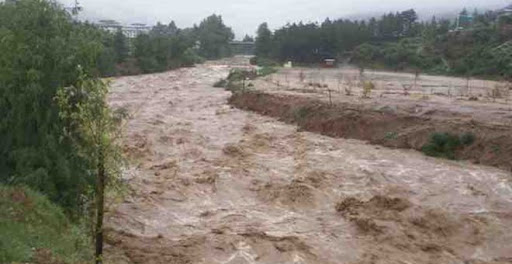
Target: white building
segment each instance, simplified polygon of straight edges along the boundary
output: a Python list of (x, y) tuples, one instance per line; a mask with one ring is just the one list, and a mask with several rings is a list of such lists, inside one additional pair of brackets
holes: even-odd
[(123, 32), (126, 37), (130, 38), (134, 38), (143, 33), (148, 33), (151, 29), (151, 27), (146, 25), (147, 24), (135, 23), (127, 25), (120, 24), (120, 23), (114, 20), (101, 20), (97, 23), (96, 23), (99, 27), (110, 32), (114, 33), (120, 30)]
[(498, 11), (500, 11), (500, 13), (507, 15), (508, 15), (512, 14), (512, 4), (509, 5), (504, 8)]

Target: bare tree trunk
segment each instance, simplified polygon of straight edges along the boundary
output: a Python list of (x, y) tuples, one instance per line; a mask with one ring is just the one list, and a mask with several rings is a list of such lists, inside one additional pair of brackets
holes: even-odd
[(417, 86), (417, 82), (419, 78), (419, 72), (417, 69), (415, 72), (414, 84), (414, 88), (412, 88), (416, 90)]
[(467, 79), (466, 88), (467, 92), (467, 96), (470, 97), (471, 95), (470, 82), (470, 78), (468, 75)]
[(96, 252), (95, 254), (96, 264), (102, 264), (103, 260), (103, 229), (104, 207), (104, 201), (105, 179), (106, 177), (105, 172), (104, 155), (103, 150), (100, 150), (98, 157), (97, 185), (96, 196), (96, 205), (97, 209), (96, 222)]

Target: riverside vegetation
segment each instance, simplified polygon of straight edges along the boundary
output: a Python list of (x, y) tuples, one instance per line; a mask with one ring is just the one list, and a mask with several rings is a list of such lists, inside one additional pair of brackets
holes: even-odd
[[(225, 26), (220, 16), (212, 15), (193, 28), (178, 29), (172, 21), (169, 25), (158, 24), (148, 33), (129, 40), (121, 32), (111, 33), (100, 29), (91, 23), (76, 21), (64, 7), (51, 0), (22, 0), (0, 2), (0, 110), (0, 198), (0, 262), (77, 263), (102, 262), (103, 234), (102, 224), (106, 194), (117, 190), (123, 160), (117, 144), (117, 138), (122, 129), (120, 116), (110, 110), (105, 100), (110, 86), (102, 77), (154, 72), (192, 65), (205, 59), (213, 59), (230, 55), (229, 42), (234, 37), (231, 29)], [(199, 39), (202, 43), (198, 48), (194, 45)], [(92, 240), (96, 241), (95, 255)]]
[[(494, 11), (488, 11), (484, 13), (474, 12), (472, 21), (458, 27), (455, 20), (434, 18), (430, 20), (420, 21), (416, 12), (412, 9), (401, 12), (384, 14), (385, 15), (367, 20), (331, 19), (327, 18), (323, 23), (295, 23), (289, 24), (272, 32), (266, 23), (261, 24), (257, 31), (255, 64), (268, 65), (277, 62), (292, 61), (299, 64), (316, 64), (327, 58), (336, 58), (356, 64), (363, 68), (370, 68), (438, 74), (455, 75), (468, 77), (475, 76), (509, 79), (512, 75), (512, 61), (507, 44), (512, 38), (511, 32), (512, 16)], [(469, 12), (464, 9), (460, 15), (467, 16)]]

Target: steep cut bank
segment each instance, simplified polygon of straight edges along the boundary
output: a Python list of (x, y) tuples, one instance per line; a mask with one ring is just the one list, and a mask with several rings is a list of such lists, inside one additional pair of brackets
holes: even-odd
[(229, 100), (230, 104), (238, 108), (277, 118), (282, 121), (299, 125), (300, 129), (325, 135), (335, 137), (365, 140), (373, 144), (383, 145), (387, 147), (422, 150), (435, 134), (460, 136), (462, 138), (466, 137), (466, 142), (455, 147), (453, 153), (453, 158), (463, 160), (469, 160), (475, 163), (493, 166), (508, 170), (512, 170), (512, 131), (510, 126), (499, 124), (484, 123), (470, 119), (465, 119), (454, 113), (440, 117), (427, 112), (415, 115), (402, 114), (390, 107), (381, 107), (377, 109), (373, 109), (367, 106), (338, 102), (334, 104), (320, 100), (299, 96), (269, 93), (258, 91), (251, 91), (243, 93), (234, 93)]

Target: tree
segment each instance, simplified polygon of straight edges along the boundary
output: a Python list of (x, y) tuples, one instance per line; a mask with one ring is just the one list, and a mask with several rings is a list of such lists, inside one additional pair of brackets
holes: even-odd
[(62, 137), (62, 132), (67, 124), (58, 118), (59, 110), (54, 100), (58, 88), (72, 85), (78, 81), (77, 65), (81, 65), (83, 70), (92, 75), (97, 74), (97, 62), (104, 49), (101, 41), (102, 33), (90, 25), (73, 22), (69, 14), (56, 3), (51, 1), (20, 0), (14, 4), (0, 3), (0, 78), (0, 137), (0, 183), (26, 185), (46, 195), (53, 201), (64, 207), (67, 212), (78, 214), (93, 180), (89, 174), (89, 164), (77, 153), (70, 140)]
[(409, 37), (415, 35), (415, 28), (418, 17), (414, 9), (410, 9), (400, 13), (401, 23), (401, 32), (402, 36), (407, 36)]
[(373, 63), (378, 49), (376, 47), (366, 43), (357, 47), (354, 52), (353, 61), (355, 62), (361, 67), (365, 68), (371, 65), (372, 61)]
[(117, 75), (117, 71), (116, 67), (117, 63), (117, 57), (114, 45), (114, 39), (115, 35), (104, 30), (101, 34), (101, 41), (103, 45), (102, 54), (98, 57), (97, 64), (97, 68), (100, 75), (105, 77)]
[(434, 42), (438, 34), (437, 33), (439, 25), (435, 16), (433, 16), (430, 23), (426, 23), (426, 24), (422, 33), (422, 36), (424, 40), (424, 42), (429, 43), (429, 44)]
[(231, 55), (231, 51), (228, 43), (234, 39), (234, 34), (231, 28), (227, 27), (223, 22), (222, 17), (214, 14), (208, 17), (202, 21), (195, 31), (196, 33), (197, 39), (199, 42), (199, 54), (204, 57), (210, 59), (216, 59), (224, 57)]
[(254, 42), (254, 38), (248, 35), (245, 35), (244, 39), (243, 37), (243, 42)]
[(159, 22), (152, 28), (150, 34), (156, 35), (159, 36), (175, 36), (179, 31), (174, 21), (172, 21), (167, 25), (165, 25)]
[(202, 60), (199, 57), (192, 48), (195, 43), (195, 35), (193, 29), (187, 29), (181, 30), (177, 28), (173, 21), (168, 25), (157, 23), (148, 34), (141, 34), (136, 37), (133, 42), (134, 50), (133, 54), (137, 61), (139, 68), (146, 73), (161, 71), (184, 66), (191, 66)]
[(134, 56), (137, 60), (138, 65), (143, 72), (146, 73), (157, 71), (158, 67), (154, 54), (152, 45), (150, 35), (146, 34), (139, 34), (134, 40)]
[(59, 89), (56, 97), (60, 110), (59, 117), (69, 125), (65, 130), (65, 134), (74, 144), (79, 151), (81, 156), (93, 166), (95, 178), (95, 200), (96, 216), (95, 231), (96, 263), (101, 264), (103, 255), (103, 225), (106, 188), (111, 184), (114, 184), (120, 174), (121, 154), (119, 146), (116, 143), (116, 137), (119, 135), (118, 122), (113, 113), (108, 106), (106, 102), (106, 98), (108, 91), (108, 83), (100, 79), (90, 78), (79, 68), (80, 75), (77, 84), (69, 87)]
[(255, 55), (261, 57), (268, 57), (271, 55), (272, 47), (272, 33), (269, 29), (267, 23), (262, 23), (258, 28), (257, 32), (257, 36), (255, 42)]
[(167, 34), (171, 36), (173, 36), (179, 33), (180, 30), (179, 29), (176, 25), (174, 21), (171, 21), (168, 26), (167, 29)]
[(114, 41), (113, 46), (117, 63), (121, 63), (125, 61), (129, 54), (128, 40), (127, 39), (123, 32), (119, 29), (115, 34), (114, 37)]

